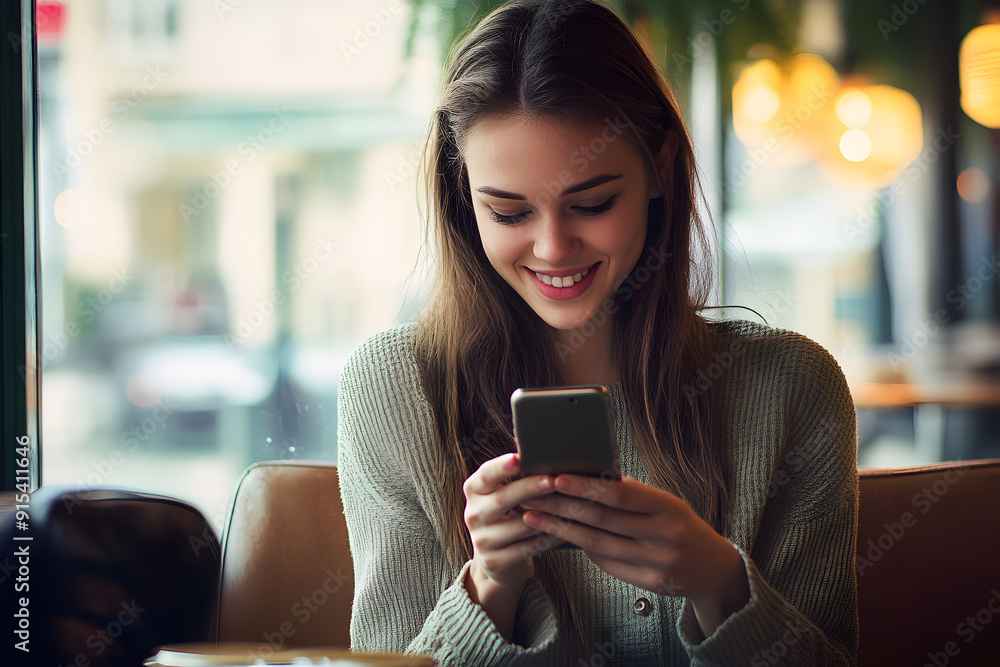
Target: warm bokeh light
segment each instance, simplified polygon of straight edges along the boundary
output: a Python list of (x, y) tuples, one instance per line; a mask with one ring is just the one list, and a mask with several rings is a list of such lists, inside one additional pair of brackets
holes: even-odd
[(782, 70), (773, 60), (763, 59), (745, 68), (733, 88), (734, 120), (737, 134), (742, 140), (743, 136), (752, 137), (754, 126), (771, 120), (780, 107), (780, 98), (779, 89), (782, 85)]
[(870, 121), (872, 110), (871, 100), (866, 93), (859, 89), (846, 91), (839, 97), (835, 107), (837, 117), (847, 126), (851, 128), (862, 128)]
[(67, 188), (58, 194), (54, 203), (54, 216), (57, 223), (66, 229), (71, 230), (85, 227), (92, 210), (92, 203), (87, 193), (77, 188)]
[(962, 171), (957, 178), (957, 190), (960, 196), (965, 200), (971, 203), (978, 203), (984, 200), (989, 191), (990, 185), (988, 177), (981, 169), (975, 167), (971, 167)]
[(772, 119), (780, 108), (780, 99), (777, 92), (771, 87), (767, 85), (758, 85), (747, 94), (746, 100), (746, 114), (753, 120), (759, 123), (764, 123)]
[(960, 105), (967, 115), (978, 123), (991, 128), (1000, 128), (1000, 23), (977, 26), (970, 31), (961, 44), (959, 56), (959, 69), (961, 93)]
[(843, 87), (839, 76), (830, 64), (815, 54), (799, 53), (783, 65), (771, 59), (762, 59), (744, 68), (733, 87), (733, 130), (758, 165), (766, 161), (776, 165), (801, 164), (816, 159), (831, 175), (874, 187), (883, 187), (891, 183), (909, 163), (917, 157), (923, 146), (923, 132), (920, 106), (909, 92), (885, 85), (861, 85), (860, 77), (848, 80)]
[[(846, 87), (837, 97), (834, 105), (836, 113), (826, 119), (827, 124), (822, 143), (820, 164), (829, 175), (878, 188), (891, 184), (907, 166), (917, 158), (923, 147), (923, 130), (920, 106), (911, 94), (900, 89), (884, 85)], [(926, 159), (937, 159), (937, 151)]]
[(744, 68), (733, 88), (733, 114), (734, 132), (749, 151), (765, 156), (772, 164), (798, 164), (806, 162), (814, 157), (813, 145), (817, 139), (816, 133), (820, 125), (818, 119), (831, 112), (833, 99), (839, 86), (839, 78), (832, 66), (822, 58), (813, 54), (800, 53), (783, 65), (769, 59), (762, 59)]
[(864, 130), (855, 128), (846, 131), (842, 136), (840, 140), (840, 149), (843, 156), (848, 160), (852, 162), (860, 162), (866, 159), (871, 155), (872, 145), (871, 138)]

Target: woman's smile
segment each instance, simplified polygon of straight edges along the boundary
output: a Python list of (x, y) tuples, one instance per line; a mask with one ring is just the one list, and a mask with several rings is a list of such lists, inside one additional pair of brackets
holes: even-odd
[[(537, 272), (525, 267), (525, 272), (541, 294), (548, 298), (558, 300), (566, 300), (575, 298), (583, 294), (588, 289), (595, 278), (600, 262), (571, 274), (565, 271), (561, 272)], [(560, 273), (568, 273), (563, 277), (556, 275)]]

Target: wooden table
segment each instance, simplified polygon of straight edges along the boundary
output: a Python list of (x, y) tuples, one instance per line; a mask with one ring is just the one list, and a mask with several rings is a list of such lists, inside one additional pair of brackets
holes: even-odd
[(346, 647), (283, 648), (262, 653), (261, 648), (271, 649), (266, 642), (222, 642), (217, 644), (212, 642), (199, 642), (159, 646), (156, 654), (142, 663), (147, 667), (209, 667), (213, 665), (254, 665), (256, 657), (263, 655), (267, 664), (282, 665), (295, 664), (295, 660), (307, 658), (312, 661), (304, 664), (322, 664), (324, 657), (339, 666), (374, 667), (430, 667), (434, 663), (430, 657), (404, 654), (350, 652)]
[(967, 409), (972, 408), (987, 409), (991, 408), (1000, 409), (1000, 382), (988, 382), (980, 380), (958, 381), (951, 380), (932, 383), (914, 384), (892, 383), (864, 383), (850, 386), (856, 409), (882, 410), (912, 408), (914, 412), (914, 430), (917, 452), (932, 461), (942, 461), (944, 454), (945, 422), (945, 410), (949, 408)]

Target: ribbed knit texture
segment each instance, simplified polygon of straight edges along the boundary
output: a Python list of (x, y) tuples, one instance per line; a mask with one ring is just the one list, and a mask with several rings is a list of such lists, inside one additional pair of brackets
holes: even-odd
[[(704, 639), (690, 603), (684, 597), (655, 594), (606, 575), (579, 550), (560, 551), (578, 611), (598, 636), (589, 665), (797, 666), (856, 665), (858, 645), (857, 583), (855, 565), (858, 500), (856, 415), (843, 372), (828, 350), (801, 334), (737, 319), (716, 325), (739, 336), (735, 345), (718, 351), (718, 365), (704, 370), (708, 381), (724, 383), (729, 408), (723, 418), (732, 465), (734, 530), (730, 540), (743, 558), (751, 589), (750, 601)], [(351, 624), (352, 650), (408, 652), (432, 656), (441, 665), (561, 665), (563, 635), (549, 598), (535, 579), (528, 580), (517, 610), (513, 643), (507, 643), (482, 608), (471, 601), (463, 584), (469, 563), (457, 572), (448, 567), (438, 536), (442, 522), (434, 496), (441, 473), (431, 465), (434, 430), (431, 407), (423, 395), (413, 353), (414, 323), (407, 323), (369, 337), (352, 353), (341, 374), (338, 403), (339, 476), (356, 579)], [(619, 383), (611, 388), (622, 473), (648, 484), (648, 474), (638, 458)], [(653, 603), (650, 615), (637, 616), (632, 605), (641, 597)]]

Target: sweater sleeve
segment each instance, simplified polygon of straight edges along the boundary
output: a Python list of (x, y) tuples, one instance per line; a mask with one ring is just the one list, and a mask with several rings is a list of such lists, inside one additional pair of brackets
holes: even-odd
[(368, 339), (349, 358), (341, 375), (338, 394), (338, 471), (355, 577), (355, 589), (350, 627), (352, 651), (383, 651), (431, 656), (440, 665), (546, 664), (551, 661), (557, 638), (557, 625), (553, 605), (537, 580), (530, 578), (519, 601), (514, 630), (516, 643), (507, 642), (484, 610), (472, 601), (463, 585), (471, 560), (456, 573), (449, 566), (435, 527), (441, 523), (429, 498), (435, 493), (433, 481), (441, 472), (433, 468), (428, 450), (432, 431), (430, 408), (419, 389), (411, 359), (400, 346), (406, 339), (395, 329)]
[(820, 344), (795, 334), (802, 347), (792, 353), (785, 394), (787, 403), (784, 446), (773, 464), (767, 502), (751, 555), (734, 543), (744, 562), (751, 594), (746, 605), (729, 616), (707, 639), (702, 635), (691, 602), (685, 599), (676, 629), (693, 666), (742, 664), (757, 667), (777, 665), (857, 665), (859, 637), (855, 559), (857, 535), (858, 492), (856, 414), (846, 380), (836, 360)]

